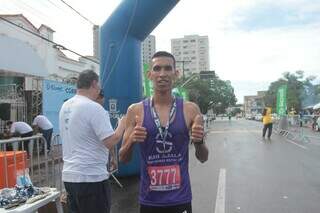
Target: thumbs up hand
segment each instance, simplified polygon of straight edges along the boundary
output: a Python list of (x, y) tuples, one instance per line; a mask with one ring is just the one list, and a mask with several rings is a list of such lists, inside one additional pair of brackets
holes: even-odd
[(140, 116), (136, 115), (135, 118), (136, 126), (142, 127), (143, 120), (142, 120)]
[(136, 115), (135, 118), (135, 126), (131, 135), (131, 141), (135, 143), (138, 142), (144, 142), (147, 136), (147, 132), (145, 127), (142, 126), (143, 122), (142, 118), (140, 116)]
[(203, 124), (204, 124), (203, 118), (201, 114), (197, 114), (194, 120), (191, 131), (191, 136), (192, 142), (196, 144), (197, 143), (202, 142), (204, 137), (204, 128)]

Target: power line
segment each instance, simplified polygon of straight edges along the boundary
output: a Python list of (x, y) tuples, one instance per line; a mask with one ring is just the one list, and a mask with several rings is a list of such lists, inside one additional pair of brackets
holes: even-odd
[(70, 5), (63, 0), (60, 0), (60, 1), (70, 8), (72, 10), (82, 17), (84, 19), (93, 25), (97, 25), (95, 24), (90, 20), (84, 16)]
[(84, 56), (68, 48), (64, 47), (64, 46), (50, 40), (40, 35), (35, 33), (30, 30), (23, 28), (23, 27), (16, 24), (0, 16), (0, 20), (1, 19), (6, 22), (25, 31), (44, 40), (50, 43), (54, 44), (53, 47), (62, 50), (66, 50), (88, 60), (97, 64), (101, 64), (100, 63), (90, 58)]

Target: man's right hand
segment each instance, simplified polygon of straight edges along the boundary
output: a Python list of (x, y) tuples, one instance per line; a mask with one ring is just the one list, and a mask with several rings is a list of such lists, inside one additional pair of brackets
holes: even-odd
[(142, 121), (141, 117), (137, 116), (135, 116), (135, 120), (136, 124), (131, 135), (131, 141), (134, 143), (140, 142), (144, 142), (145, 138), (146, 140), (147, 134), (146, 128), (142, 126), (143, 121)]

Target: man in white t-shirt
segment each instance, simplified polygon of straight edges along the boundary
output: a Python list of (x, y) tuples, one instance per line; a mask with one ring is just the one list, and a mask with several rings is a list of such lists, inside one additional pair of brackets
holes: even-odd
[(99, 77), (93, 70), (86, 70), (80, 73), (77, 83), (77, 91), (76, 95), (64, 103), (60, 111), (59, 118), (59, 122), (60, 134), (62, 139), (63, 157), (64, 164), (63, 166), (62, 177), (67, 193), (69, 212), (104, 212), (109, 213), (111, 204), (110, 186), (108, 181), (109, 175), (107, 168), (109, 149), (112, 149), (120, 140), (124, 131), (125, 125), (125, 118), (120, 119), (117, 129), (114, 131), (111, 125), (108, 112), (99, 104), (95, 102), (101, 89), (99, 83)]
[(34, 128), (39, 128), (43, 136), (46, 140), (47, 146), (47, 151), (50, 151), (51, 149), (51, 141), (53, 130), (53, 126), (51, 122), (50, 122), (46, 116), (42, 115), (37, 115), (34, 119), (32, 124)]
[[(19, 136), (23, 138), (25, 137), (29, 137), (33, 135), (33, 130), (30, 125), (26, 124), (28, 123), (22, 122), (23, 121), (17, 122), (7, 121), (6, 125), (10, 131), (9, 132), (10, 137), (15, 136)], [(23, 149), (27, 151), (29, 157), (29, 140), (25, 140), (22, 144), (23, 144)]]
[[(109, 150), (109, 158), (108, 167), (108, 171), (111, 172), (115, 171), (117, 169), (117, 165), (116, 150), (117, 150), (116, 145), (115, 147)], [(96, 100), (95, 101), (101, 105), (102, 107), (103, 105), (105, 100), (103, 91), (101, 90)]]

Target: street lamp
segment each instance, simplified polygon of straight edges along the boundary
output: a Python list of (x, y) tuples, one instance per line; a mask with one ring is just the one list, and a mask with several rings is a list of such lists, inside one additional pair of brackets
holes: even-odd
[(196, 77), (197, 77), (199, 76), (195, 73), (194, 73), (189, 77), (190, 78), (186, 80), (180, 87), (182, 88), (188, 83)]

